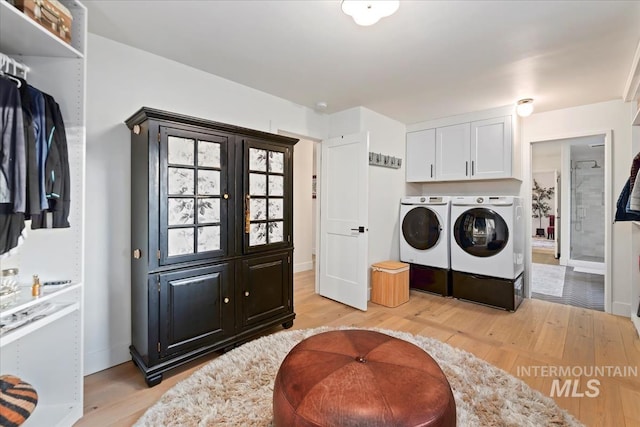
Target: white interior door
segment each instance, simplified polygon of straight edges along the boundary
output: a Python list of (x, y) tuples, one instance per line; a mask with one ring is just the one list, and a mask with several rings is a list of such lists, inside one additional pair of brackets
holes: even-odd
[(367, 310), (368, 264), (368, 132), (324, 140), (321, 145), (320, 202), (320, 230), (318, 290), (321, 295), (365, 311)]

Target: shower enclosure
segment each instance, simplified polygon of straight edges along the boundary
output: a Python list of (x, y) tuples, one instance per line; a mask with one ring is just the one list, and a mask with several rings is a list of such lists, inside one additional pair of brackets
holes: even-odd
[(604, 146), (571, 146), (571, 168), (570, 197), (571, 201), (570, 246), (570, 265), (595, 268), (604, 270), (604, 248), (605, 244), (604, 219), (604, 167)]

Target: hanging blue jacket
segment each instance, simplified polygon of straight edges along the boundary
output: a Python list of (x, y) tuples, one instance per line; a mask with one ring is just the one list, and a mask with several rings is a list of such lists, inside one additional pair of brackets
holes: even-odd
[(640, 214), (633, 211), (628, 212), (626, 208), (628, 204), (630, 195), (630, 179), (628, 179), (618, 199), (616, 206), (615, 221), (640, 221)]

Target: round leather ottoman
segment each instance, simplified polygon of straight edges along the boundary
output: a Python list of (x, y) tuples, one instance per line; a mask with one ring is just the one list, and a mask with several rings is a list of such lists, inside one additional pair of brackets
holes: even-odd
[(275, 380), (273, 401), (274, 423), (276, 427), (307, 426), (456, 426), (455, 402), (449, 383), (439, 366), (425, 351), (410, 343), (381, 333), (365, 330), (336, 330), (315, 335), (298, 343), (285, 358), (280, 367)]

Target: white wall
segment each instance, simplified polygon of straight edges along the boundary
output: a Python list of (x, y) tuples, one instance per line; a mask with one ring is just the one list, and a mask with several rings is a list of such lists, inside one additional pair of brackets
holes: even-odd
[[(613, 130), (613, 143), (611, 205), (614, 209), (619, 194), (628, 178), (632, 158), (631, 119), (631, 104), (616, 100), (606, 102), (559, 110), (535, 114), (525, 119), (523, 126), (523, 148), (524, 181), (522, 197), (531, 197), (524, 191), (530, 187), (530, 151), (528, 147), (529, 142), (553, 140), (581, 135), (598, 134), (608, 130)], [(613, 224), (611, 265), (612, 301), (611, 309), (614, 314), (628, 316), (630, 312), (631, 269), (638, 261), (631, 258), (632, 248), (631, 236), (632, 232), (630, 223), (621, 222)]]
[(152, 107), (274, 133), (280, 130), (319, 139), (325, 138), (329, 117), (282, 99), (93, 34), (89, 34), (90, 52), (87, 56), (87, 116), (86, 205), (85, 374), (91, 373), (129, 360), (128, 348), (130, 341), (130, 132), (122, 122), (142, 106)]
[(293, 265), (294, 273), (302, 271), (313, 269), (312, 254), (312, 250), (314, 243), (315, 226), (314, 221), (312, 191), (313, 159), (313, 154), (315, 142), (310, 140), (301, 139), (294, 147), (294, 166), (293, 177), (294, 181), (293, 185), (294, 193), (294, 221), (293, 225), (294, 241), (294, 246)]

